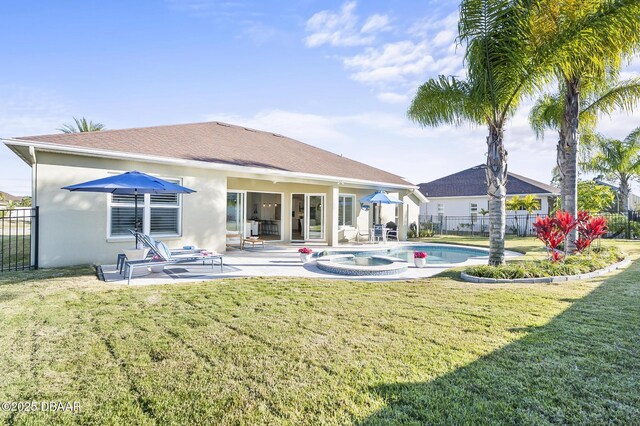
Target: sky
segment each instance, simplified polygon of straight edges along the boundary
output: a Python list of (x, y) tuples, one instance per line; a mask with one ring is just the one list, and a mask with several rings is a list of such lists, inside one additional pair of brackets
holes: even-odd
[[(423, 128), (407, 120), (406, 110), (420, 83), (439, 75), (464, 75), (462, 49), (456, 45), (458, 1), (367, 0), (355, 1), (299, 0), (226, 1), (210, 0), (85, 0), (81, 3), (68, 1), (1, 0), (0, 25), (3, 34), (0, 53), (0, 138), (55, 133), (62, 124), (83, 116), (112, 129), (216, 120), (279, 133), (405, 177), (417, 185), (485, 162), (486, 129), (472, 126)], [(533, 100), (527, 100), (507, 126), (505, 140), (510, 171), (549, 183), (555, 160), (556, 135), (549, 131), (543, 141), (536, 139), (528, 124), (527, 115)], [(0, 148), (0, 190), (17, 195), (30, 194), (30, 168), (2, 144)], [(620, 139), (640, 124), (640, 112), (601, 119), (598, 131)], [(622, 77), (640, 75), (639, 59), (625, 66)]]

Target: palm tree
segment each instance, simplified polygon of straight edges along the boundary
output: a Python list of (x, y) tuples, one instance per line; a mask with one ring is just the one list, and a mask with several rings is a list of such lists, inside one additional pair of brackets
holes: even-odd
[(559, 62), (568, 62), (567, 57), (576, 53), (588, 55), (590, 51), (578, 39), (599, 21), (578, 22), (579, 28), (572, 27), (541, 43), (535, 29), (538, 24), (539, 0), (464, 0), (460, 7), (459, 31), (458, 42), (465, 45), (465, 64), (467, 71), (467, 79), (442, 76), (430, 79), (420, 87), (408, 111), (409, 118), (424, 126), (436, 126), (442, 124), (460, 125), (465, 122), (488, 127), (486, 173), (489, 201), (489, 242), (490, 246), (489, 265), (504, 264), (505, 212), (507, 169), (507, 153), (503, 144), (504, 126), (526, 96), (536, 93), (552, 81)]
[(74, 117), (75, 124), (65, 124), (60, 128), (56, 129), (64, 133), (92, 132), (104, 130), (105, 126), (101, 123), (95, 123), (83, 117), (79, 119)]
[(29, 196), (28, 196), (21, 198), (18, 202), (18, 206), (23, 207), (31, 207), (32, 205), (32, 198)]
[(618, 181), (623, 212), (629, 209), (628, 202), (631, 181), (640, 176), (640, 126), (629, 134), (623, 141), (614, 139), (607, 138), (601, 135), (596, 135), (596, 153), (590, 160), (581, 164), (582, 168), (586, 171), (599, 173), (603, 174), (606, 179)]
[(516, 195), (506, 202), (506, 209), (514, 211), (516, 234), (520, 235), (519, 219), (517, 213), (519, 210), (523, 210), (527, 212), (525, 219), (525, 228), (522, 236), (526, 236), (527, 230), (530, 224), (530, 217), (533, 212), (540, 209), (540, 203), (538, 199), (536, 199), (534, 195), (527, 195), (522, 198)]
[[(615, 112), (620, 111), (630, 112), (640, 105), (640, 76), (622, 81), (616, 81), (614, 75), (598, 87), (593, 86), (591, 91), (583, 94), (579, 115), (580, 129), (580, 145), (581, 149), (578, 153), (579, 162), (584, 162), (589, 158), (595, 142), (594, 137), (595, 129), (598, 119), (603, 115), (610, 115)], [(529, 119), (531, 126), (539, 139), (543, 139), (545, 129), (559, 131), (559, 145), (561, 136), (560, 131), (564, 111), (563, 96), (558, 93), (554, 94), (545, 94), (538, 98), (530, 112)], [(560, 175), (559, 165), (553, 169), (555, 174)]]
[[(545, 0), (539, 10), (539, 19), (536, 26), (537, 42), (542, 45), (552, 42), (557, 36), (578, 30), (583, 36), (574, 40), (574, 44), (566, 45), (568, 54), (565, 61), (558, 61), (556, 71), (561, 87), (562, 111), (559, 129), (560, 136), (557, 148), (557, 161), (560, 172), (562, 208), (575, 216), (577, 212), (577, 181), (580, 114), (584, 109), (581, 105), (583, 95), (589, 92), (606, 80), (606, 75), (619, 70), (622, 60), (636, 52), (640, 41), (640, 2), (636, 0)], [(572, 244), (577, 232), (574, 228), (568, 240)]]

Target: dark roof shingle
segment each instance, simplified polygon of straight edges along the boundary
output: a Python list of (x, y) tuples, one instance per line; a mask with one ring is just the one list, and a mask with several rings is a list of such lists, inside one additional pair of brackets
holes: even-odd
[[(427, 183), (423, 183), (419, 185), (421, 193), (430, 198), (435, 197), (480, 196), (487, 194), (486, 173), (486, 165), (479, 165)], [(509, 172), (507, 183), (507, 194), (510, 195), (542, 194), (546, 193), (555, 194), (559, 194), (559, 189), (541, 182), (519, 175)]]
[(81, 133), (18, 137), (19, 140), (43, 142), (68, 146), (157, 156), (233, 165), (262, 168), (370, 181), (399, 185), (413, 185), (402, 177), (275, 133), (255, 130), (219, 122), (197, 123)]

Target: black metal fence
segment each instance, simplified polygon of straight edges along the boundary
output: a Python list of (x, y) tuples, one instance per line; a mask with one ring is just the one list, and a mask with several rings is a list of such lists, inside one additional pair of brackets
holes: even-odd
[(10, 210), (0, 209), (0, 272), (38, 269), (38, 207), (33, 208), (18, 208)]
[[(489, 215), (483, 216), (478, 214), (477, 216), (456, 216), (420, 215), (420, 228), (421, 234), (434, 235), (489, 236)], [(625, 214), (619, 213), (600, 213), (596, 216), (603, 216), (607, 218), (609, 232), (605, 236), (605, 238), (630, 239), (640, 239), (640, 214), (636, 212), (629, 212)], [(506, 215), (506, 235), (521, 236), (535, 236), (535, 231), (532, 225), (537, 216), (544, 217), (548, 215), (529, 215), (523, 213)]]

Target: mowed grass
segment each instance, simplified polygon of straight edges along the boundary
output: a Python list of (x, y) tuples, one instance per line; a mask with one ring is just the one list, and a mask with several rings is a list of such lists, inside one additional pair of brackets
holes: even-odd
[(23, 236), (19, 235), (17, 236), (13, 235), (11, 239), (5, 236), (0, 235), (0, 270), (14, 270), (18, 269), (29, 268), (31, 259), (31, 242), (30, 235)]
[[(88, 269), (76, 268), (0, 275), (0, 371), (0, 401), (79, 401), (82, 409), (78, 414), (0, 412), (7, 424), (379, 424), (634, 424), (640, 417), (640, 264), (636, 262), (628, 270), (599, 279), (550, 285), (478, 285), (458, 281), (454, 272), (419, 281), (376, 283), (291, 279), (240, 279), (191, 284), (122, 288), (99, 283)], [(638, 254), (640, 244), (628, 243), (629, 251)]]

